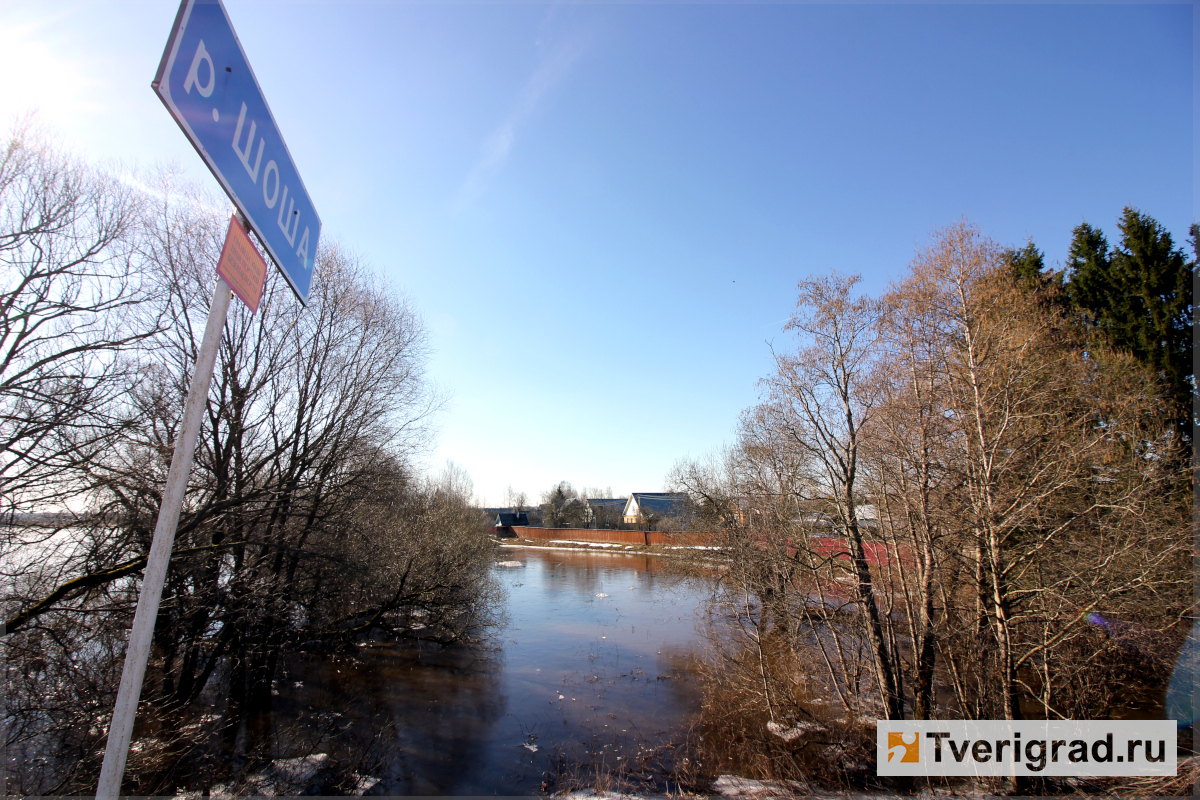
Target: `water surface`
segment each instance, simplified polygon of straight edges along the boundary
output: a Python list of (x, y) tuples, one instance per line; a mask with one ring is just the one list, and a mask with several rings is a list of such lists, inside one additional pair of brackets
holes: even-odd
[(682, 577), (677, 561), (657, 556), (502, 547), (497, 550), (496, 576), (507, 586), (507, 619), (486, 648), (397, 645), (375, 645), (358, 648), (357, 658), (319, 659), (294, 666), (282, 681), (298, 716), (319, 717), (329, 728), (353, 729), (360, 737), (380, 731), (372, 743), (361, 746), (364, 767), (383, 780), (375, 790), (385, 794), (533, 794), (569, 774), (580, 774), (589, 762), (617, 769), (651, 760), (648, 756), (676, 737), (699, 703), (690, 669), (698, 644), (697, 624), (707, 586)]

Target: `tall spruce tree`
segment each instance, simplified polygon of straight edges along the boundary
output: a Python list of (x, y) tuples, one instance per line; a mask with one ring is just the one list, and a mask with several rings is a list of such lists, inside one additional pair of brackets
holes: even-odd
[(1085, 313), (1090, 322), (1098, 325), (1110, 307), (1114, 287), (1112, 282), (1109, 243), (1102, 232), (1085, 222), (1073, 229), (1073, 235), (1067, 261), (1068, 279), (1066, 283), (1067, 294), (1073, 307)]
[(1013, 277), (1018, 283), (1033, 288), (1039, 287), (1046, 277), (1043, 273), (1045, 268), (1044, 256), (1030, 238), (1022, 248), (1010, 248), (1005, 253), (1005, 260)]
[[(1156, 370), (1163, 379), (1175, 423), (1186, 442), (1192, 441), (1193, 356), (1192, 333), (1192, 283), (1197, 259), (1188, 260), (1182, 250), (1175, 247), (1171, 234), (1152, 217), (1126, 206), (1118, 225), (1121, 236), (1119, 245), (1111, 250), (1102, 232), (1085, 223), (1075, 228), (1068, 258), (1067, 294), (1072, 304), (1090, 324), (1104, 332), (1113, 346), (1127, 351)], [(1193, 250), (1196, 246), (1197, 225), (1192, 226)]]
[(1022, 248), (1009, 248), (1004, 251), (1004, 260), (1016, 285), (1034, 294), (1042, 308), (1054, 308), (1061, 311), (1067, 310), (1070, 304), (1064, 291), (1064, 276), (1062, 272), (1046, 269), (1044, 255), (1036, 246), (1032, 239), (1028, 239)]

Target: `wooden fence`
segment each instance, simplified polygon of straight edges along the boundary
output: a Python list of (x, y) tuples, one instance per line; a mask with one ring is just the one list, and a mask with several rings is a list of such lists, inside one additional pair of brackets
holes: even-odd
[[(523, 539), (545, 541), (565, 541), (623, 544), (662, 547), (698, 547), (719, 545), (718, 535), (708, 532), (648, 531), (569, 528), (550, 528), (527, 526), (514, 526), (506, 528), (494, 528), (497, 535), (518, 537)], [(810, 536), (809, 545), (819, 557), (850, 561), (850, 554), (845, 539), (838, 537), (826, 537)], [(876, 568), (893, 562), (893, 557), (886, 544), (877, 542), (865, 542), (864, 547), (867, 564)], [(900, 558), (907, 563), (912, 563), (912, 555), (906, 547), (899, 549)], [(790, 556), (795, 556), (797, 550), (789, 545), (786, 552)]]
[(650, 546), (710, 546), (714, 544), (715, 535), (705, 532), (641, 531), (625, 530), (568, 528), (553, 528), (514, 526), (504, 531), (511, 531), (516, 536), (523, 539), (553, 541), (569, 541), (624, 544)]

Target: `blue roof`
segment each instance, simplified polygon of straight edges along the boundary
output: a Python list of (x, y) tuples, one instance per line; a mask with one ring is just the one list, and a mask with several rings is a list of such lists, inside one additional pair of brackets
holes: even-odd
[(663, 515), (679, 514), (686, 510), (687, 495), (680, 493), (640, 493), (634, 492), (633, 496), (642, 514), (648, 513)]
[(613, 508), (622, 511), (627, 503), (627, 498), (596, 498), (587, 500), (588, 505), (597, 508)]

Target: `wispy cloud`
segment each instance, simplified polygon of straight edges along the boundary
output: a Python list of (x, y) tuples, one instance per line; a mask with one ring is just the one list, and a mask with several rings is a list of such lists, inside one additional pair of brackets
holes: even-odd
[(482, 196), (505, 165), (517, 140), (519, 133), (545, 96), (563, 80), (573, 65), (587, 49), (587, 41), (582, 35), (561, 40), (552, 45), (524, 85), (513, 107), (505, 119), (486, 139), (481, 157), (471, 170), (459, 191), (455, 205), (456, 210), (461, 210)]

